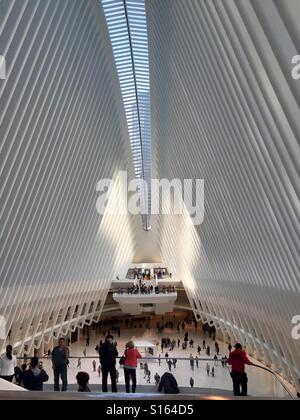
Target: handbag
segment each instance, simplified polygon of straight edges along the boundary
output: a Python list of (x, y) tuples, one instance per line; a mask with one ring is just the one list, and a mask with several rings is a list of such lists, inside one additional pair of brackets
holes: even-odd
[(124, 354), (120, 359), (119, 363), (122, 367), (123, 365), (124, 367), (125, 363), (126, 358)]

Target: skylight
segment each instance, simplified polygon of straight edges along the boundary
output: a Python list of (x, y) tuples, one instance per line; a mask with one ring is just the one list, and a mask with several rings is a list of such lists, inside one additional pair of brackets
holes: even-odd
[(149, 67), (148, 39), (145, 0), (102, 0), (102, 4), (106, 18), (121, 88), (131, 145), (136, 177), (147, 182), (148, 186), (148, 193), (144, 190), (142, 182), (140, 187), (141, 201), (144, 208), (142, 219), (145, 230), (150, 230), (151, 198), (151, 166), (152, 161), (151, 140), (151, 117), (150, 94)]

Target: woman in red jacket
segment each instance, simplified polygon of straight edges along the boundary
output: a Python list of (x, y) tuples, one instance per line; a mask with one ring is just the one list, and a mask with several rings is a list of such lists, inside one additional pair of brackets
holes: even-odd
[(143, 357), (141, 355), (135, 347), (133, 342), (131, 341), (127, 343), (125, 353), (125, 357), (124, 370), (126, 389), (126, 393), (130, 393), (130, 377), (132, 380), (132, 393), (135, 393), (136, 389), (136, 372), (138, 361), (138, 359), (140, 359)]

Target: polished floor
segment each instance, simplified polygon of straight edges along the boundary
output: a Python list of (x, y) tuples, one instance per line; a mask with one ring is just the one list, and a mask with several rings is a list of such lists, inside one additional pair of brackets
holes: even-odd
[[(197, 367), (195, 362), (194, 370), (191, 368), (189, 360), (178, 360), (176, 369), (172, 368), (172, 372), (176, 377), (179, 387), (190, 387), (190, 381), (193, 377), (195, 388), (215, 389), (232, 390), (232, 385), (229, 370), (221, 366), (221, 363), (209, 362), (210, 368), (214, 367), (215, 371), (215, 376), (208, 376), (206, 371), (207, 361), (201, 361), (201, 357), (206, 358), (205, 351), (202, 350)], [(68, 377), (69, 384), (75, 384), (75, 378), (78, 371), (87, 371), (90, 375), (90, 383), (93, 384), (93, 390), (97, 389), (98, 384), (101, 391), (101, 379), (98, 372), (93, 372), (93, 361), (96, 360), (98, 369), (99, 362), (95, 348), (99, 341), (104, 336), (102, 332), (91, 330), (91, 336), (90, 345), (86, 347), (85, 337), (82, 337), (80, 342), (74, 343), (70, 348), (71, 356)], [(248, 367), (247, 371), (249, 378), (249, 395), (256, 397), (287, 398), (287, 393), (280, 384), (276, 382), (272, 375), (257, 368)], [(126, 342), (131, 339), (138, 341), (144, 340), (152, 342), (155, 344), (161, 340), (161, 335), (157, 334), (155, 327), (150, 330), (143, 329), (122, 329), (120, 338), (116, 337), (118, 344), (119, 356), (123, 354)], [(168, 351), (170, 358), (189, 358), (191, 353), (194, 357), (197, 355), (197, 348), (199, 344), (202, 347), (203, 338), (212, 350), (211, 356), (214, 357), (215, 353), (215, 343), (200, 331), (195, 331), (194, 327), (187, 327), (185, 331), (189, 331), (189, 338), (194, 339), (194, 348), (185, 350), (177, 347), (172, 352)], [(162, 360), (160, 366), (157, 360), (152, 361), (147, 361), (151, 372), (150, 384), (148, 383), (143, 370), (139, 367), (137, 371), (137, 381), (138, 385), (155, 385), (154, 376), (157, 372), (160, 376), (165, 372), (169, 370), (166, 360)], [(182, 331), (179, 336), (177, 331), (166, 329), (163, 336), (182, 340), (184, 334)], [(44, 367), (48, 373), (50, 378), (46, 388), (49, 389), (49, 385), (53, 383), (53, 374), (50, 360), (45, 360)], [(117, 363), (117, 367), (119, 374), (119, 384), (124, 384), (124, 375), (123, 370)], [(228, 354), (227, 346), (221, 342), (218, 342), (221, 350), (220, 357)], [(155, 356), (161, 354), (160, 344), (155, 350)], [(88, 358), (84, 358), (85, 351)], [(146, 355), (143, 351), (141, 355)]]

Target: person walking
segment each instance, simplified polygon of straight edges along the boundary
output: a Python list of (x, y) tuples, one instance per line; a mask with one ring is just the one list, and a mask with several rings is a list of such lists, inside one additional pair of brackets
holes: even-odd
[(195, 359), (196, 363), (196, 367), (199, 368), (199, 359), (197, 355), (196, 355)]
[(160, 353), (158, 360), (159, 366), (161, 366), (161, 355)]
[(40, 368), (39, 366), (39, 362), (38, 358), (34, 357), (33, 357), (30, 362), (29, 369), (24, 372), (23, 375), (23, 380), (24, 388), (30, 391), (43, 391), (43, 384), (49, 380), (49, 377), (45, 371), (45, 370)]
[(81, 358), (79, 358), (77, 364), (77, 368), (78, 370), (81, 369)]
[(193, 390), (194, 384), (194, 380), (191, 376), (190, 381), (190, 385)]
[(117, 393), (116, 374), (116, 359), (118, 356), (118, 352), (116, 347), (113, 343), (113, 335), (107, 335), (104, 343), (100, 347), (99, 353), (102, 371), (102, 391), (107, 394), (108, 388), (107, 382), (108, 378), (108, 374), (110, 374), (111, 380), (111, 388), (113, 393)]
[(17, 366), (17, 362), (16, 358), (13, 354), (13, 349), (11, 345), (6, 346), (6, 352), (0, 359), (0, 378), (8, 382), (12, 382), (15, 373), (15, 369)]
[(170, 373), (172, 370), (172, 366), (173, 364), (170, 358), (167, 362), (168, 363), (169, 371)]
[(207, 341), (203, 340), (203, 350), (206, 350), (206, 342)]
[(156, 372), (155, 376), (154, 374), (155, 385), (158, 386), (160, 381), (160, 375)]
[(95, 360), (93, 360), (92, 364), (93, 368), (93, 372), (96, 372), (97, 364)]
[(101, 373), (102, 369), (101, 370), (101, 366), (100, 364), (97, 370), (99, 377), (101, 377)]
[(253, 363), (249, 360), (247, 355), (245, 351), (243, 351), (242, 345), (238, 342), (235, 346), (235, 351), (231, 352), (228, 360), (228, 364), (232, 367), (231, 375), (233, 382), (234, 396), (247, 396), (248, 392), (248, 379), (247, 375), (245, 371), (245, 365), (253, 366)]
[(141, 359), (142, 357), (138, 350), (136, 349), (133, 341), (129, 341), (126, 346), (126, 349), (124, 354), (125, 358), (124, 365), (124, 370), (126, 389), (126, 393), (130, 393), (130, 379), (132, 382), (132, 393), (136, 393), (136, 386), (137, 382), (136, 377), (136, 371), (138, 364), (138, 359)]
[(207, 362), (206, 370), (207, 372), (207, 376), (210, 376), (210, 366)]
[(52, 354), (52, 362), (54, 374), (54, 391), (60, 391), (60, 386), (59, 382), (61, 377), (62, 383), (62, 391), (66, 393), (68, 385), (67, 374), (67, 369), (69, 362), (68, 357), (69, 359), (69, 350), (67, 346), (64, 338), (60, 338), (59, 341), (58, 346), (53, 349)]
[(211, 376), (214, 377), (215, 375), (215, 367), (212, 367)]
[(193, 357), (191, 353), (190, 358), (190, 365), (192, 370), (194, 370), (194, 362), (195, 362)]
[(148, 371), (149, 367), (148, 369), (148, 364), (146, 361), (143, 366), (144, 372), (144, 377), (146, 377), (146, 371)]
[(148, 369), (146, 373), (147, 383), (149, 383), (150, 385), (151, 381), (151, 371)]

